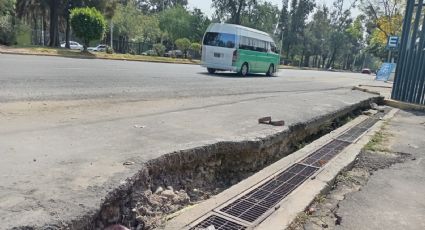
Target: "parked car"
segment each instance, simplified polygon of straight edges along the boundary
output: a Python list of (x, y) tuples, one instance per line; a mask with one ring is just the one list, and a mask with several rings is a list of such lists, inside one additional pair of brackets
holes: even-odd
[(157, 55), (156, 51), (152, 50), (148, 50), (144, 52), (142, 52), (142, 55), (147, 56), (156, 56)]
[(184, 55), (182, 51), (180, 50), (171, 50), (167, 52), (164, 55), (164, 57), (182, 58), (183, 58)]
[(101, 52), (105, 52), (107, 48), (107, 45), (99, 44), (98, 46), (94, 47), (88, 47), (88, 51)]
[(364, 74), (372, 74), (372, 71), (370, 69), (366, 68), (364, 69), (362, 69), (361, 73)]
[[(79, 43), (74, 41), (70, 41), (70, 49), (75, 50), (83, 50), (83, 45), (79, 44)], [(66, 42), (64, 41), (62, 42), (61, 42), (60, 46), (63, 48), (65, 48), (66, 44)]]

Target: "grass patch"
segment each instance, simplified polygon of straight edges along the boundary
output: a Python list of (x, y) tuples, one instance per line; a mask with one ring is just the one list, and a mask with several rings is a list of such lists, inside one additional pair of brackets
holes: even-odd
[(363, 149), (367, 151), (380, 152), (389, 152), (389, 150), (386, 144), (391, 136), (392, 136), (387, 130), (387, 123), (384, 123), (384, 124), (381, 130), (375, 133), (375, 134), (371, 139), (365, 146)]
[(201, 62), (198, 60), (194, 60), (175, 58), (164, 57), (152, 56), (134, 55), (128, 54), (118, 54), (116, 53), (112, 54), (108, 54), (104, 52), (97, 52), (83, 53), (78, 50), (72, 50), (61, 48), (42, 47), (36, 46), (14, 46), (12, 47), (8, 47), (5, 49), (9, 53), (14, 53), (34, 55), (46, 55), (66, 57), (79, 58), (96, 58), (101, 59), (124, 60), (130, 61), (153, 62), (165, 63), (188, 64), (198, 64)]
[(306, 223), (309, 217), (309, 215), (305, 212), (300, 212), (295, 219), (290, 225), (287, 229), (291, 230), (302, 229), (304, 224)]

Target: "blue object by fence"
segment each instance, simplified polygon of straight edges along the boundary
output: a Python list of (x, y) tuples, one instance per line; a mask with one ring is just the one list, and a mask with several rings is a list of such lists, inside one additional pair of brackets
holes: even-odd
[(376, 80), (383, 81), (387, 81), (390, 77), (390, 76), (393, 71), (395, 67), (395, 64), (393, 63), (383, 63), (376, 76)]

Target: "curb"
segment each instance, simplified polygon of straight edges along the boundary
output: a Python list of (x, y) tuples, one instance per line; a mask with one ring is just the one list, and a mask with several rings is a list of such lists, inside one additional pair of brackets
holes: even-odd
[[(372, 137), (376, 131), (380, 129), (383, 121), (379, 121), (366, 133), (356, 142), (347, 147), (345, 150), (335, 157), (329, 165), (320, 170), (313, 180), (309, 180), (295, 190), (277, 205), (275, 210), (264, 220), (256, 226), (251, 227), (255, 229), (285, 229), (295, 219), (297, 215), (308, 207), (318, 194), (325, 192), (330, 189), (330, 185), (341, 171), (352, 163), (360, 152), (363, 147)], [(176, 230), (177, 229), (186, 229), (193, 227), (193, 223), (199, 222), (216, 209), (232, 199), (241, 195), (281, 171), (287, 168), (323, 146), (347, 130), (369, 117), (363, 115), (320, 138), (301, 149), (285, 157), (217, 195), (193, 207), (193, 206), (184, 211), (178, 216), (168, 222), (165, 227), (160, 229)], [(384, 117), (386, 119), (391, 118), (398, 110), (394, 109)]]
[(425, 111), (425, 105), (414, 104), (400, 101), (398, 101), (391, 99), (385, 99), (384, 102), (385, 105), (389, 106), (403, 110), (408, 110), (421, 111)]
[(307, 209), (314, 200), (319, 194), (325, 194), (329, 191), (337, 176), (346, 169), (351, 167), (358, 155), (366, 144), (370, 141), (376, 132), (380, 130), (385, 121), (392, 118), (399, 110), (397, 109), (393, 109), (373, 126), (355, 143), (349, 146), (334, 159), (332, 163), (317, 175), (315, 180), (309, 181), (302, 185), (292, 194), (285, 200), (281, 201), (281, 207), (286, 207), (277, 210), (260, 224), (254, 228), (258, 230), (267, 229), (282, 230), (287, 229), (300, 213)]

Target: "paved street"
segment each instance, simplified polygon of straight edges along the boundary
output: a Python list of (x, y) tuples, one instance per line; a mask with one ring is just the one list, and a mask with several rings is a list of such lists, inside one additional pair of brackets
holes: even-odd
[(41, 57), (0, 54), (0, 102), (35, 100), (54, 100), (124, 98), (132, 100), (142, 100), (183, 97), (197, 97), (252, 94), (258, 93), (293, 92), (303, 92), (318, 91), (369, 83), (372, 77), (359, 74), (313, 71), (284, 70), (278, 73), (278, 77), (268, 78), (263, 75), (254, 75), (247, 78), (239, 78), (233, 74), (227, 73), (212, 76), (207, 74), (205, 69), (196, 65), (187, 65), (98, 60), (49, 57)]
[[(0, 220), (6, 228), (21, 225), (42, 225), (75, 217), (98, 208), (102, 198), (121, 181), (137, 172), (142, 163), (166, 153), (221, 141), (231, 141), (250, 140), (274, 134), (287, 128), (257, 125), (257, 118), (269, 115), (276, 119), (284, 119), (287, 125), (309, 120), (370, 98), (371, 94), (351, 90), (351, 86), (362, 84), (376, 84), (371, 76), (358, 74), (315, 71), (281, 70), (277, 77), (269, 78), (258, 75), (240, 78), (233, 74), (207, 75), (205, 69), (195, 65), (183, 65), (45, 57), (0, 55), (0, 151), (2, 159), (0, 163)], [(131, 160), (135, 165), (126, 166), (122, 164)]]

